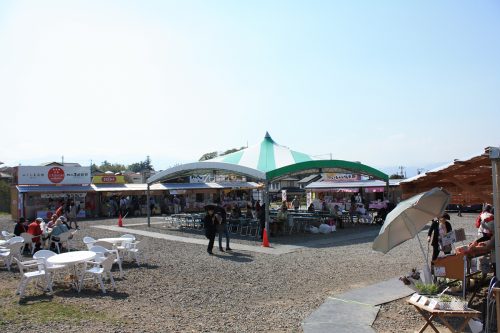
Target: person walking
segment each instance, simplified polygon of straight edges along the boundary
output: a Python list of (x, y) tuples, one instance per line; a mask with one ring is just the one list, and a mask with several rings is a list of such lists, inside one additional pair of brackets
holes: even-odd
[(205, 235), (209, 240), (207, 251), (210, 255), (213, 255), (213, 247), (216, 233), (217, 229), (217, 224), (218, 224), (216, 216), (214, 212), (215, 210), (215, 206), (213, 205), (208, 205), (204, 208), (208, 211), (207, 212), (204, 218), (204, 223)]

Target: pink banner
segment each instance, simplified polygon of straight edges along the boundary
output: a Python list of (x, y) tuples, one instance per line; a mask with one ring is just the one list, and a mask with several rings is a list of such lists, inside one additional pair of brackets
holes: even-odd
[(384, 192), (385, 188), (383, 187), (368, 187), (363, 190), (367, 193), (377, 193)]

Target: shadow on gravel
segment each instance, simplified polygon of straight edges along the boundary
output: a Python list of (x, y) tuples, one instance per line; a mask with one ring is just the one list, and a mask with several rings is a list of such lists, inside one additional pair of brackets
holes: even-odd
[(122, 264), (122, 268), (125, 270), (126, 269), (158, 269), (160, 266), (153, 264), (145, 263), (138, 265), (136, 263), (130, 262), (125, 262)]
[(35, 303), (47, 303), (52, 301), (53, 299), (53, 295), (48, 294), (44, 294), (42, 295), (26, 296), (23, 298), (19, 300), (19, 305), (32, 305)]
[(222, 259), (231, 261), (244, 263), (253, 261), (253, 257), (249, 255), (244, 253), (239, 252), (232, 250), (234, 251), (226, 252), (226, 254), (219, 254), (214, 252), (214, 256), (215, 256)]
[(56, 292), (57, 296), (61, 297), (82, 298), (101, 298), (122, 299), (126, 299), (130, 296), (128, 293), (122, 292), (113, 291), (111, 288), (107, 288), (104, 295), (101, 290), (96, 288), (92, 290), (92, 287), (87, 287), (89, 288), (84, 289), (79, 293), (74, 290), (63, 290)]

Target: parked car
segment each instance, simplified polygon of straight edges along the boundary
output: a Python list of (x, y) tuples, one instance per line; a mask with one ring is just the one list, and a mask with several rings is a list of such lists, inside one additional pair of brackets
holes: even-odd
[(462, 208), (462, 212), (477, 213), (481, 212), (483, 208), (483, 205), (481, 204), (472, 204), (470, 205), (463, 205)]
[[(482, 204), (472, 204), (468, 205), (462, 205), (462, 207), (461, 211), (464, 213), (478, 213), (482, 211)], [(459, 208), (459, 205), (457, 204), (450, 204), (446, 207), (446, 211), (449, 212), (458, 212)]]

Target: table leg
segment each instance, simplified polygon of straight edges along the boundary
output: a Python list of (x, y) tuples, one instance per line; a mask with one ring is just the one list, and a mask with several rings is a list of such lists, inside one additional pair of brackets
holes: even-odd
[(459, 332), (463, 331), (461, 329), (457, 331), (450, 325), (452, 324), (449, 324), (445, 317), (439, 317), (440, 319), (447, 328), (453, 333)]
[(427, 327), (428, 326), (430, 326), (436, 333), (440, 333), (439, 332), (435, 326), (433, 325), (432, 320), (435, 316), (434, 314), (429, 315), (429, 317), (427, 317), (427, 315), (423, 310), (416, 306), (415, 307), (417, 310), (422, 316), (425, 319), (426, 323), (419, 331), (419, 333), (423, 333)]
[(470, 319), (475, 318), (475, 316), (464, 316), (464, 321), (457, 331), (458, 332), (463, 332), (466, 326), (467, 326)]

